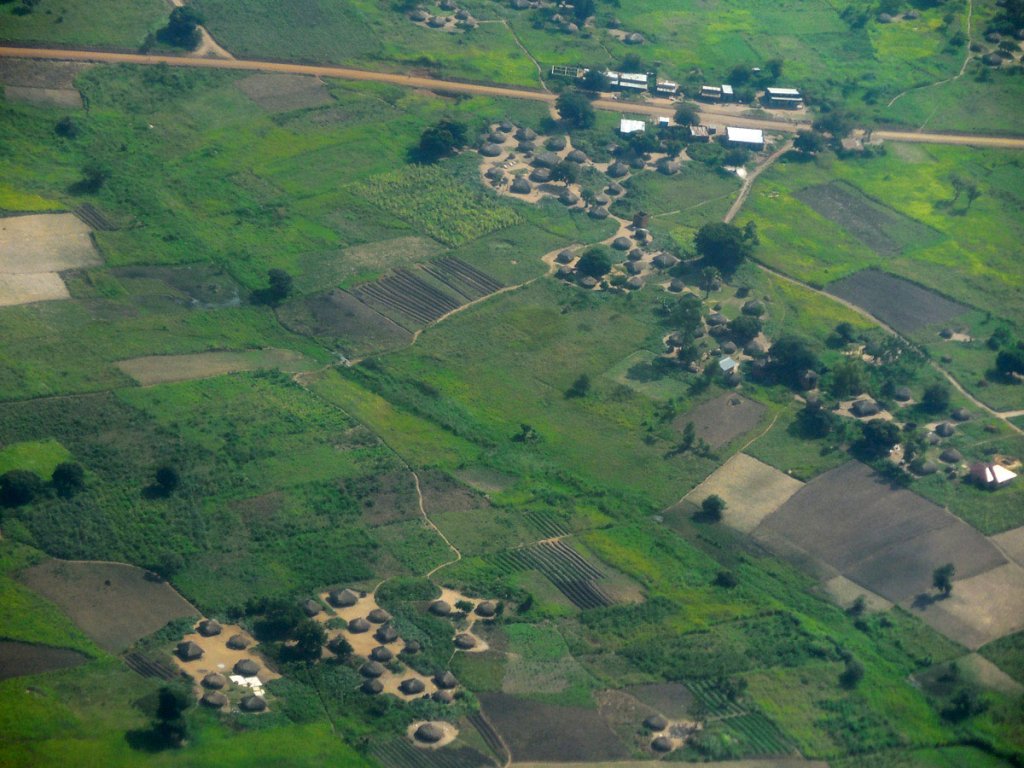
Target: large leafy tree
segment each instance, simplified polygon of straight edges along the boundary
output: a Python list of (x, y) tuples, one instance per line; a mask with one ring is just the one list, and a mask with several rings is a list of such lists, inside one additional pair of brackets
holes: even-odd
[(695, 246), (698, 252), (710, 266), (717, 268), (725, 275), (730, 275), (752, 254), (753, 237), (750, 233), (732, 224), (721, 222), (714, 222), (703, 225), (695, 236)]
[(562, 120), (572, 127), (579, 129), (586, 129), (592, 127), (596, 120), (594, 109), (586, 95), (577, 90), (568, 90), (560, 94), (556, 102), (556, 108)]

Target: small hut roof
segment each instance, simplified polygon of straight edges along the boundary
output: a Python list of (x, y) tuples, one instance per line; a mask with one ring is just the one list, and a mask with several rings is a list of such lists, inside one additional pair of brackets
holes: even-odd
[(239, 705), (241, 710), (248, 712), (261, 712), (267, 709), (267, 705), (266, 701), (262, 696), (254, 695), (249, 695), (244, 697), (243, 697)]
[(592, 199), (594, 205), (602, 206), (606, 206), (610, 204), (611, 199), (608, 195), (599, 193), (595, 195)]
[(421, 22), (425, 21), (429, 18), (429, 14), (425, 10), (421, 9), (417, 9), (410, 12), (409, 17), (414, 21)]
[(515, 126), (509, 120), (504, 120), (499, 124), (498, 129), (505, 133), (510, 133), (514, 130)]
[(894, 399), (900, 402), (905, 402), (911, 399), (912, 394), (910, 388), (906, 386), (899, 386), (894, 390), (893, 395)]
[(384, 646), (377, 646), (370, 652), (370, 657), (373, 661), (382, 662), (387, 662), (393, 659), (394, 655), (390, 649)]
[(932, 432), (925, 436), (925, 441), (930, 445), (936, 445), (941, 441), (939, 436), (934, 432)]
[(337, 635), (329, 640), (327, 644), (328, 649), (335, 654), (340, 655), (350, 652), (351, 647), (343, 636)]
[(760, 300), (754, 299), (755, 300), (750, 300), (744, 303), (741, 309), (742, 313), (747, 315), (758, 316), (764, 313), (765, 309), (764, 303)]
[(659, 736), (652, 740), (651, 747), (654, 751), (661, 752), (669, 752), (673, 750), (673, 744), (670, 738)]
[(502, 148), (500, 145), (489, 142), (481, 146), (480, 151), (479, 149), (480, 154), (486, 157), (496, 157), (502, 154)]
[(644, 720), (644, 726), (652, 731), (661, 731), (668, 727), (668, 720), (663, 716), (659, 714), (655, 714), (648, 717)]
[(660, 268), (669, 268), (676, 265), (680, 260), (673, 255), (666, 252), (661, 252), (651, 261), (654, 265)]
[(505, 178), (505, 172), (503, 168), (497, 167), (491, 167), (485, 172), (485, 176), (490, 179), (497, 180), (501, 180)]
[(635, 275), (628, 278), (626, 282), (627, 287), (634, 290), (638, 290), (643, 287), (644, 283), (643, 278), (637, 275)]
[(722, 352), (729, 355), (734, 354), (737, 350), (736, 344), (731, 341), (727, 341), (721, 345)]
[(303, 612), (309, 617), (313, 617), (320, 613), (322, 609), (321, 605), (317, 600), (309, 599), (304, 601), (302, 605)]
[(447, 22), (446, 18), (441, 16), (433, 16), (427, 22), (429, 26), (436, 28), (440, 28), (444, 26)]
[(513, 193), (522, 194), (528, 194), (532, 191), (532, 187), (527, 179), (519, 175), (512, 183), (510, 189)]
[(634, 156), (628, 161), (628, 165), (632, 168), (638, 170), (643, 169), (646, 165), (644, 158), (639, 156)]
[(925, 476), (934, 474), (938, 471), (938, 467), (933, 461), (928, 460), (924, 461), (916, 461), (911, 464), (911, 471), (920, 476)]
[(673, 278), (669, 285), (669, 290), (677, 293), (682, 291), (685, 287), (685, 283), (681, 279)]
[(881, 410), (877, 403), (869, 399), (861, 399), (853, 403), (851, 407), (851, 412), (858, 417), (863, 417), (878, 414)]
[[(452, 610), (452, 606), (447, 602), (443, 600), (436, 600), (430, 604), (429, 609), (430, 613), (439, 616), (447, 616), (451, 614)], [(561, 253), (557, 259), (561, 260)], [(566, 261), (559, 261), (562, 263), (566, 263)]]
[(588, 276), (582, 278), (579, 282), (580, 285), (585, 288), (591, 289), (597, 286), (598, 282), (595, 278)]
[(565, 137), (561, 136), (552, 136), (546, 140), (545, 145), (548, 150), (555, 151), (560, 151), (564, 149), (567, 143)]
[(556, 272), (556, 276), (563, 279), (570, 279), (574, 273), (572, 267), (566, 265), (562, 265), (557, 268)]
[(224, 675), (215, 672), (207, 674), (202, 680), (201, 683), (203, 687), (214, 690), (218, 690), (224, 688), (227, 684), (228, 681)]
[(535, 142), (531, 141), (520, 141), (517, 145), (517, 150), (520, 152), (525, 154), (532, 153), (536, 150), (536, 146)]
[(455, 646), (460, 649), (467, 650), (476, 647), (477, 641), (473, 635), (466, 633), (460, 633), (455, 636), (454, 641)]
[(330, 592), (328, 600), (334, 607), (348, 607), (354, 605), (358, 602), (359, 597), (356, 593), (349, 589), (343, 589), (341, 590), (334, 590)]
[(630, 240), (626, 237), (622, 236), (616, 238), (612, 243), (612, 247), (618, 250), (629, 250), (631, 245)]
[(251, 677), (257, 675), (260, 669), (260, 665), (251, 659), (241, 659), (234, 665), (233, 670), (236, 674), (245, 677)]
[(957, 463), (963, 460), (962, 454), (956, 448), (947, 448), (940, 454), (940, 458), (943, 462), (950, 463)]
[(385, 644), (393, 642), (398, 639), (398, 634), (394, 627), (389, 624), (387, 624), (378, 628), (374, 635), (374, 636), (380, 643)]
[(961, 422), (969, 420), (971, 417), (971, 413), (965, 408), (959, 408), (951, 413), (952, 418), (956, 420)]
[(638, 261), (643, 259), (644, 253), (640, 248), (634, 248), (629, 251), (627, 258), (631, 261)]
[(406, 695), (413, 695), (421, 693), (425, 690), (425, 685), (419, 678), (409, 678), (402, 681), (399, 685), (399, 690)]
[(488, 142), (495, 144), (502, 144), (506, 141), (508, 137), (504, 134), (500, 132), (493, 132), (488, 135)]
[(609, 213), (608, 208), (601, 206), (591, 208), (588, 215), (594, 219), (605, 219), (609, 217)]
[(244, 634), (235, 634), (230, 637), (226, 643), (227, 647), (233, 650), (242, 650), (248, 647), (250, 643), (249, 639)]
[(536, 140), (538, 136), (536, 132), (531, 129), (526, 127), (522, 127), (517, 130), (515, 136), (518, 140), (525, 141), (531, 141)]
[(559, 199), (562, 204), (569, 206), (577, 204), (580, 199), (578, 195), (569, 189), (567, 188), (560, 194)]
[(415, 654), (419, 652), (421, 648), (419, 641), (415, 640), (410, 640), (405, 643), (402, 653), (409, 654)]
[(637, 45), (642, 44), (646, 41), (643, 35), (639, 33), (631, 33), (625, 38), (624, 42), (630, 45)]
[(541, 167), (533, 170), (530, 175), (530, 180), (536, 183), (544, 183), (549, 181), (551, 177), (551, 171), (547, 168)]
[(493, 601), (486, 600), (479, 603), (475, 609), (475, 613), (479, 616), (485, 618), (490, 618), (496, 615), (497, 611), (497, 604)]
[(580, 164), (588, 162), (588, 157), (582, 150), (574, 149), (565, 156), (568, 161)]
[(182, 661), (192, 661), (201, 658), (203, 654), (203, 650), (198, 644), (193, 641), (185, 641), (177, 645), (176, 653)]
[(547, 151), (541, 153), (535, 157), (533, 163), (537, 166), (547, 168), (552, 168), (560, 162), (560, 157), (553, 152)]
[(624, 187), (620, 184), (616, 182), (611, 182), (606, 188), (606, 192), (610, 195), (618, 196), (624, 193), (625, 191)]
[(414, 736), (416, 740), (426, 743), (436, 743), (444, 738), (444, 732), (441, 727), (433, 723), (425, 723), (416, 729)]
[(628, 166), (620, 161), (615, 161), (608, 167), (607, 174), (613, 178), (620, 178), (626, 175), (630, 170)]
[(707, 318), (707, 324), (710, 326), (719, 326), (724, 325), (728, 322), (725, 316), (719, 312), (712, 312)]
[(353, 633), (362, 633), (369, 630), (371, 625), (365, 618), (360, 617), (350, 620), (348, 623), (348, 630)]
[(942, 437), (949, 437), (954, 433), (955, 429), (954, 425), (948, 422), (942, 422), (935, 427), (935, 433)]
[(360, 687), (363, 692), (372, 695), (380, 694), (383, 690), (383, 684), (379, 679), (373, 678), (366, 678)]
[(627, 261), (625, 268), (627, 272), (631, 275), (636, 275), (640, 274), (643, 270), (643, 265), (638, 261), (634, 261), (630, 260), (632, 261)]
[(436, 702), (440, 703), (449, 704), (454, 700), (454, 694), (449, 690), (438, 690), (433, 693), (431, 698)]
[(657, 163), (657, 170), (663, 174), (668, 175), (673, 175), (680, 172), (681, 166), (679, 162), (666, 159), (668, 158), (664, 158)]
[[(572, 262), (575, 257), (572, 251), (567, 249), (562, 251), (557, 255), (555, 260), (559, 264), (568, 264)], [(450, 611), (450, 605), (449, 607), (449, 613)]]
[(373, 623), (379, 624), (383, 624), (391, 619), (391, 614), (381, 608), (376, 608), (367, 613), (367, 620)]
[(360, 668), (360, 673), (365, 677), (370, 677), (374, 678), (382, 676), (387, 669), (380, 662), (374, 661), (369, 661)]
[(198, 623), (197, 630), (198, 632), (205, 637), (209, 637), (219, 635), (222, 631), (222, 626), (217, 621), (210, 619), (206, 619)]
[(446, 689), (450, 689), (454, 688), (459, 684), (457, 679), (449, 670), (435, 674), (434, 681), (439, 688)]
[(212, 708), (223, 708), (228, 702), (227, 696), (219, 691), (207, 691), (200, 700), (201, 703), (206, 706)]
[(764, 355), (767, 351), (764, 344), (761, 341), (754, 339), (747, 344), (744, 348), (745, 355), (746, 354), (753, 357)]

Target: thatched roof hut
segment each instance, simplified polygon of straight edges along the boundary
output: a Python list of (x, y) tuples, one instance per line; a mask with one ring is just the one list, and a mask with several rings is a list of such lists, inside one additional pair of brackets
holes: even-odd
[(236, 650), (243, 650), (249, 646), (250, 642), (248, 638), (244, 635), (239, 633), (231, 636), (228, 640), (226, 644), (229, 649)]
[(505, 133), (510, 133), (516, 128), (511, 122), (507, 120), (502, 120), (497, 129)]
[(642, 288), (644, 284), (643, 278), (637, 275), (635, 275), (628, 278), (626, 282), (627, 287), (633, 290), (638, 290)]
[(425, 689), (424, 683), (419, 678), (409, 678), (402, 681), (399, 685), (399, 689), (403, 694), (410, 695), (414, 695), (423, 693)]
[(458, 648), (464, 650), (468, 650), (477, 646), (477, 640), (473, 635), (466, 633), (458, 633), (454, 639), (454, 645)]
[(336, 635), (327, 641), (327, 648), (333, 653), (339, 656), (346, 655), (352, 651), (351, 646), (345, 638), (340, 635)]
[(508, 138), (505, 134), (496, 131), (489, 134), (487, 138), (489, 143), (498, 144), (503, 144)]
[(176, 650), (176, 654), (181, 660), (186, 662), (193, 661), (200, 659), (204, 653), (202, 648), (198, 644), (193, 641), (185, 641), (178, 644)]
[(208, 691), (200, 698), (200, 703), (208, 707), (216, 709), (222, 708), (228, 703), (228, 699), (226, 695), (219, 691)]
[(940, 455), (940, 460), (946, 463), (953, 464), (961, 462), (963, 458), (962, 454), (955, 448), (946, 448)]
[(535, 141), (538, 137), (537, 133), (531, 129), (526, 127), (520, 127), (515, 134), (516, 139), (523, 141)]
[(634, 276), (640, 274), (643, 270), (643, 266), (641, 262), (635, 261), (627, 261), (625, 268), (627, 273)]
[(380, 662), (374, 661), (369, 661), (360, 668), (360, 672), (364, 677), (377, 678), (383, 675), (386, 669)]
[(673, 175), (679, 173), (681, 169), (681, 165), (678, 161), (670, 160), (667, 158), (663, 158), (657, 162), (657, 171), (665, 175)]
[(398, 633), (396, 629), (388, 623), (378, 628), (374, 635), (374, 636), (380, 643), (385, 644), (392, 643), (398, 639)]
[(656, 267), (664, 269), (670, 268), (679, 263), (679, 259), (670, 253), (666, 252), (661, 252), (651, 261)]
[(639, 156), (632, 156), (628, 161), (628, 165), (633, 169), (637, 170), (641, 170), (646, 167), (646, 163), (643, 157)]
[(317, 600), (309, 599), (302, 603), (302, 609), (306, 616), (311, 618), (316, 616), (321, 612), (322, 608), (321, 604)]
[(881, 410), (877, 403), (869, 399), (860, 399), (853, 403), (851, 407), (851, 413), (858, 417), (866, 417), (878, 414)]
[(350, 620), (348, 623), (348, 630), (352, 633), (363, 633), (369, 631), (371, 624), (364, 618), (361, 617)]
[(651, 745), (652, 750), (663, 753), (671, 752), (674, 748), (672, 741), (668, 737), (660, 736), (652, 740)]
[(551, 180), (551, 171), (547, 168), (541, 168), (537, 168), (532, 171), (530, 175), (530, 180), (536, 183), (545, 183)]
[(609, 215), (609, 212), (607, 208), (602, 206), (598, 206), (590, 209), (588, 214), (591, 218), (599, 220), (607, 219)]
[(497, 157), (501, 155), (503, 150), (500, 145), (488, 142), (482, 145), (478, 152), (485, 157)]
[[(575, 257), (572, 251), (567, 249), (560, 252), (556, 257), (555, 261), (559, 264), (569, 264), (573, 261)], [(450, 605), (449, 607), (449, 613), (450, 611)]]
[(222, 632), (222, 626), (217, 621), (210, 619), (203, 619), (197, 626), (197, 630), (199, 634), (205, 637), (210, 637), (218, 635)]
[(678, 293), (683, 291), (685, 287), (685, 283), (679, 278), (673, 278), (668, 286), (668, 290), (672, 292)]
[(340, 590), (334, 590), (329, 593), (328, 602), (335, 607), (349, 607), (354, 605), (359, 601), (359, 596), (353, 591), (349, 589), (342, 589)]
[(737, 347), (735, 343), (731, 341), (727, 341), (721, 345), (721, 349), (724, 354), (731, 355), (737, 351)]
[(433, 693), (431, 697), (435, 702), (446, 704), (450, 704), (454, 699), (454, 695), (452, 691), (448, 690), (438, 690)]
[(591, 200), (592, 204), (596, 206), (606, 206), (610, 204), (611, 198), (607, 195), (599, 193), (593, 196)]
[(767, 353), (767, 349), (764, 343), (757, 339), (753, 339), (744, 348), (744, 353), (751, 357), (761, 357)]
[(533, 163), (536, 166), (550, 169), (557, 165), (561, 160), (557, 153), (547, 151), (541, 153), (534, 158)]
[(668, 720), (660, 714), (654, 714), (644, 719), (644, 726), (651, 731), (661, 731), (668, 727)]
[(726, 325), (728, 321), (726, 317), (719, 312), (714, 312), (707, 316), (707, 325), (713, 327)]
[(746, 302), (742, 305), (741, 312), (744, 314), (758, 317), (765, 313), (766, 308), (765, 305), (761, 300), (754, 299)]
[(485, 173), (486, 177), (494, 181), (503, 181), (506, 175), (504, 169), (495, 166), (488, 169)]
[(459, 684), (457, 679), (450, 671), (438, 672), (434, 677), (434, 681), (438, 688), (448, 690), (455, 688)]
[(267, 705), (266, 701), (262, 696), (254, 695), (249, 695), (244, 697), (243, 697), (239, 705), (241, 710), (247, 712), (261, 712), (267, 710)]
[(424, 723), (415, 730), (414, 735), (415, 739), (424, 743), (436, 743), (440, 741), (444, 738), (444, 731), (439, 725), (432, 723)]
[(566, 155), (566, 160), (579, 164), (587, 163), (588, 159), (587, 155), (582, 150), (574, 149)]
[(616, 238), (612, 243), (612, 248), (625, 251), (629, 250), (632, 244), (630, 240), (627, 237), (621, 236)]
[(429, 14), (425, 10), (421, 9), (416, 9), (409, 13), (409, 17), (410, 19), (416, 22), (424, 22), (429, 18)]
[(938, 467), (934, 461), (919, 459), (911, 463), (910, 468), (913, 473), (920, 476), (925, 476), (934, 474), (938, 471)]
[(572, 278), (574, 274), (574, 271), (572, 267), (565, 265), (560, 265), (556, 270), (556, 277), (564, 280), (568, 280)]
[(417, 654), (421, 650), (421, 646), (418, 640), (413, 639), (406, 642), (404, 648), (402, 649), (402, 653), (412, 655)]
[(971, 417), (971, 413), (965, 408), (959, 408), (954, 410), (951, 415), (954, 420), (961, 422), (968, 421)]
[(627, 258), (631, 261), (639, 261), (643, 259), (644, 253), (642, 249), (638, 248), (634, 248), (629, 251)]
[(934, 432), (941, 437), (948, 437), (955, 433), (955, 429), (954, 425), (948, 422), (942, 422), (936, 426)]
[(444, 27), (447, 22), (446, 18), (442, 16), (433, 16), (428, 19), (427, 23), (430, 27), (435, 28), (440, 28)]
[[(437, 616), (444, 617), (449, 616), (452, 611), (452, 606), (447, 602), (443, 600), (434, 600), (429, 607), (429, 612)], [(566, 263), (566, 261), (559, 261), (559, 263)], [(561, 253), (558, 258), (561, 259)]]
[(491, 618), (495, 616), (497, 612), (497, 604), (493, 601), (486, 600), (480, 602), (475, 609), (475, 613), (482, 618)]
[(560, 151), (565, 148), (567, 143), (565, 137), (561, 136), (552, 136), (546, 140), (545, 145), (548, 150), (553, 151)]
[(214, 672), (208, 674), (202, 679), (201, 684), (204, 688), (215, 690), (219, 690), (223, 688), (227, 685), (227, 679), (224, 675)]
[(643, 35), (639, 33), (631, 33), (624, 38), (624, 42), (629, 45), (640, 45), (644, 43), (645, 39)]
[(390, 613), (381, 608), (375, 608), (368, 613), (366, 618), (369, 621), (376, 624), (382, 624), (388, 621), (392, 618)]
[(910, 400), (912, 396), (912, 393), (910, 388), (906, 386), (900, 386), (895, 388), (893, 395), (894, 399), (899, 402), (906, 402)]
[(517, 194), (528, 194), (532, 191), (532, 187), (528, 180), (522, 176), (518, 176), (512, 183), (510, 187), (510, 191)]
[(608, 166), (607, 173), (611, 178), (620, 178), (628, 174), (630, 169), (626, 164), (620, 161), (616, 161)]
[(394, 656), (393, 652), (385, 646), (377, 646), (370, 652), (370, 658), (374, 661), (385, 663), (392, 660)]
[(563, 205), (570, 206), (576, 205), (579, 201), (580, 197), (570, 189), (566, 188), (559, 196), (559, 200)]
[(383, 690), (383, 684), (379, 679), (373, 678), (368, 678), (363, 681), (360, 687), (363, 692), (370, 695), (375, 695), (380, 694)]
[(242, 659), (235, 663), (233, 670), (235, 674), (245, 677), (252, 677), (257, 675), (261, 668), (259, 664), (250, 659)]
[(589, 289), (595, 288), (598, 284), (598, 280), (590, 276), (586, 276), (579, 280), (579, 285), (584, 288)]
[(616, 182), (611, 182), (606, 188), (606, 192), (608, 195), (617, 196), (624, 194), (625, 188), (620, 184)]
[(531, 141), (520, 141), (517, 145), (517, 149), (520, 153), (527, 154), (531, 154), (536, 150), (536, 146), (535, 142)]

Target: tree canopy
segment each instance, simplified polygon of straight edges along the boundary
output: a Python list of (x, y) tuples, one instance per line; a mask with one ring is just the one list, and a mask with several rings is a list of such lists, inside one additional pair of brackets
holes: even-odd
[(174, 8), (170, 15), (168, 24), (157, 33), (158, 40), (166, 45), (193, 50), (201, 43), (201, 33), (198, 28), (203, 22), (202, 16), (188, 5)]
[(675, 114), (675, 122), (681, 125), (698, 125), (700, 122), (700, 116), (696, 105), (685, 101), (678, 104)]
[(599, 279), (605, 275), (610, 271), (612, 264), (611, 254), (606, 246), (594, 246), (586, 250), (577, 262), (576, 269), (579, 274)]
[(732, 224), (721, 222), (711, 222), (703, 225), (695, 236), (695, 248), (708, 264), (717, 268), (725, 275), (731, 275), (752, 253), (752, 236), (747, 232)]
[(770, 349), (770, 371), (776, 379), (793, 387), (799, 387), (801, 383), (801, 378), (807, 370), (817, 371), (820, 366), (819, 360), (815, 352), (808, 342), (801, 338), (792, 336), (784, 336), (775, 342)]
[(583, 129), (592, 127), (596, 121), (596, 116), (592, 105), (587, 97), (581, 92), (575, 89), (566, 91), (559, 95), (556, 102), (556, 108), (562, 120), (569, 124), (572, 128)]
[(466, 145), (468, 134), (468, 130), (465, 124), (453, 120), (443, 119), (436, 124), (424, 130), (421, 135), (418, 147), (418, 159), (428, 162), (432, 162), (452, 154), (456, 150)]

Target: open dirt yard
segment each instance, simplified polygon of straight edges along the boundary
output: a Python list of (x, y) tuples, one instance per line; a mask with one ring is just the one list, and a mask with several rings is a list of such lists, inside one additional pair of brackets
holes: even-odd
[(940, 233), (886, 206), (871, 199), (852, 186), (841, 181), (834, 181), (826, 184), (806, 188), (797, 193), (796, 197), (820, 214), (847, 230), (852, 236), (880, 255), (892, 256), (909, 247), (918, 247), (941, 239)]
[(554, 762), (583, 762), (620, 760), (629, 756), (627, 749), (596, 710), (573, 707), (561, 707), (497, 693), (480, 693), (479, 698), (487, 717), (504, 739), (516, 763), (523, 761)]
[(312, 76), (277, 74), (256, 74), (236, 81), (236, 86), (259, 106), (270, 113), (279, 113), (327, 105), (334, 102), (321, 79)]
[[(905, 606), (938, 631), (974, 650), (989, 642), (1024, 628), (1024, 568), (1013, 562), (977, 575), (955, 580), (952, 594), (948, 598), (931, 601), (905, 601)], [(950, 560), (957, 564), (956, 558)]]
[(69, 213), (39, 214), (0, 218), (0, 274), (18, 274), (52, 272), (102, 264), (92, 242), (89, 227), (73, 214)]
[(141, 385), (145, 386), (168, 382), (206, 378), (242, 371), (276, 369), (291, 373), (311, 369), (315, 363), (297, 352), (283, 349), (268, 348), (260, 350), (212, 352), (181, 355), (149, 356), (119, 361), (116, 366)]
[(299, 333), (339, 342), (348, 354), (353, 356), (392, 347), (406, 345), (412, 341), (412, 333), (368, 306), (352, 295), (339, 289), (324, 293), (312, 295), (300, 302), (292, 302), (279, 312), (279, 316), (286, 327)]
[(64, 282), (56, 272), (43, 272), (31, 274), (0, 274), (0, 306), (8, 306), (24, 304), (40, 301), (68, 299), (70, 295)]
[(765, 411), (765, 406), (734, 393), (725, 393), (676, 418), (672, 424), (681, 431), (689, 421), (694, 423), (697, 438), (705, 440), (712, 448), (718, 448), (756, 427)]
[[(252, 660), (261, 668), (256, 676), (263, 683), (279, 678), (279, 674), (268, 668), (264, 659), (254, 651), (251, 645), (255, 641), (239, 625), (227, 624), (222, 626), (222, 632), (217, 635), (206, 637), (195, 631), (182, 636), (182, 641), (190, 641), (199, 645), (203, 650), (203, 657), (193, 661), (183, 661), (177, 655), (173, 656), (174, 661), (181, 670), (192, 677), (198, 683), (207, 674), (216, 672), (230, 678), (234, 665), (242, 660)], [(243, 649), (232, 649), (227, 646), (228, 639), (239, 634), (245, 636), (250, 643), (250, 647)], [(233, 685), (229, 687), (248, 687)]]
[(960, 578), (969, 578), (1004, 564), (1006, 559), (985, 537), (944, 509), (907, 490), (894, 489), (879, 479), (868, 466), (851, 461), (814, 479), (795, 494), (776, 512), (768, 516), (754, 532), (755, 537), (774, 549), (779, 539), (835, 569), (853, 581), (894, 602), (903, 603), (931, 590), (932, 570), (943, 563), (954, 562)]
[(88, 661), (88, 657), (76, 651), (68, 649), (5, 640), (0, 642), (0, 680), (21, 676), (38, 674), (54, 670), (77, 666)]
[(1013, 560), (1020, 565), (1024, 566), (1024, 526), (1009, 530), (991, 537), (992, 541), (997, 545), (1006, 556)]
[(803, 483), (768, 465), (743, 453), (735, 455), (683, 498), (698, 506), (706, 497), (715, 494), (727, 502), (723, 520), (732, 527), (747, 533), (753, 531), (765, 517), (774, 512), (803, 487)]
[(967, 311), (967, 307), (901, 278), (873, 269), (866, 269), (828, 285), (825, 290), (864, 309), (900, 333), (911, 334), (927, 326), (946, 323)]
[(198, 611), (165, 582), (156, 581), (143, 570), (129, 565), (114, 563), (48, 560), (20, 572), (18, 577), (24, 584), (59, 606), (79, 628), (105, 650), (118, 653), (142, 638), (165, 626), (169, 621), (181, 617), (197, 615)]
[(4, 95), (10, 101), (16, 101), (80, 109), (83, 105), (81, 97), (73, 82), (76, 75), (89, 65), (71, 62), (50, 62), (10, 59), (2, 59), (0, 63), (0, 82), (3, 86)]

